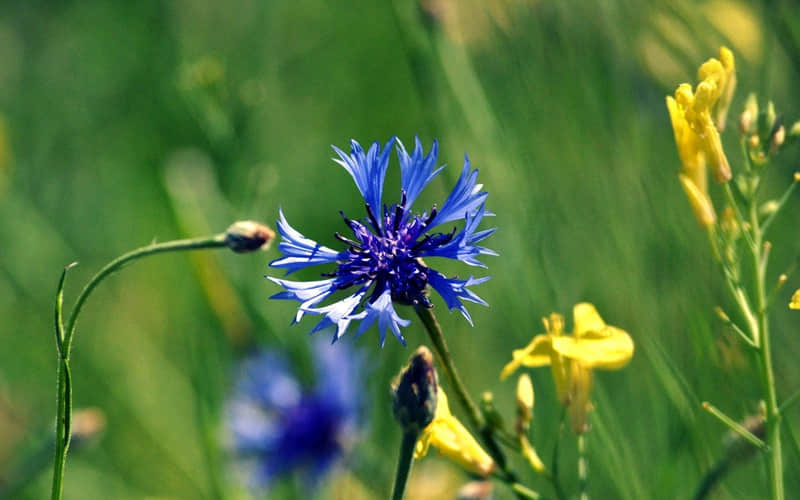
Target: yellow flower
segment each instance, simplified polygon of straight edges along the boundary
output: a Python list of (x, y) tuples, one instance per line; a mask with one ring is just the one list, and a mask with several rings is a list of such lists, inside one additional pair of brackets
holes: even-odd
[(418, 459), (426, 455), (429, 447), (432, 445), (438, 449), (441, 454), (473, 473), (483, 476), (488, 476), (496, 469), (496, 465), (492, 459), (480, 446), (465, 427), (451, 414), (445, 393), (440, 387), (438, 393), (438, 401), (433, 421), (423, 430), (416, 444), (414, 458)]
[(574, 335), (563, 334), (563, 317), (553, 313), (548, 320), (544, 320), (547, 333), (536, 336), (526, 348), (513, 351), (512, 361), (505, 366), (501, 373), (501, 379), (505, 378), (521, 366), (532, 367), (550, 365), (552, 369), (557, 392), (560, 402), (569, 409), (572, 427), (577, 434), (587, 431), (586, 415), (591, 408), (589, 397), (593, 378), (592, 369), (619, 369), (626, 365), (633, 356), (634, 344), (628, 333), (614, 326), (606, 325), (592, 304), (588, 303), (580, 303), (573, 308), (574, 328)]
[[(672, 124), (677, 148), (682, 165), (682, 182), (699, 223), (704, 226), (712, 224), (716, 217), (708, 217), (714, 210), (707, 192), (706, 163), (710, 166), (715, 181), (719, 183), (727, 182), (731, 177), (731, 171), (720, 140), (719, 130), (723, 130), (725, 121), (736, 83), (734, 56), (729, 49), (723, 46), (720, 50), (720, 59), (712, 58), (701, 65), (698, 71), (700, 81), (694, 91), (689, 83), (680, 84), (673, 96), (667, 96), (666, 101)], [(687, 188), (687, 182), (693, 184), (694, 188)]]
[(800, 289), (799, 289), (795, 291), (789, 304), (789, 308), (791, 309), (800, 310)]

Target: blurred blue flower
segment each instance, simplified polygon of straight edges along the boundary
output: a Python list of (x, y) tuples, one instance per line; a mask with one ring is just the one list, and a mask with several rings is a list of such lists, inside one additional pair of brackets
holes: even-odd
[(268, 488), (274, 479), (296, 472), (300, 474), (304, 484), (313, 488), (347, 450), (349, 444), (355, 439), (362, 412), (362, 359), (345, 347), (333, 348), (325, 341), (312, 344), (312, 358), (316, 381), (313, 387), (304, 389), (290, 368), (286, 358), (280, 352), (264, 351), (241, 362), (235, 388), (227, 408), (227, 422), (232, 438), (238, 464), (254, 488)]
[[(403, 345), (406, 343), (399, 329), (411, 323), (397, 315), (393, 303), (432, 307), (426, 291), (428, 284), (441, 295), (450, 310), (457, 309), (473, 324), (462, 300), (487, 305), (468, 287), (488, 281), (489, 277), (462, 280), (447, 277), (426, 265), (421, 258), (442, 257), (460, 261), (472, 266), (487, 267), (477, 260), (478, 255), (498, 255), (493, 251), (475, 244), (494, 233), (495, 229), (476, 231), (484, 215), (492, 215), (485, 211), (485, 200), (488, 194), (477, 181), (478, 170), (471, 170), (466, 154), (462, 172), (454, 188), (440, 209), (435, 206), (420, 214), (411, 211), (411, 206), (423, 189), (444, 167), (435, 168), (439, 144), (435, 141), (426, 156), (417, 137), (414, 152), (409, 154), (401, 142), (397, 141), (397, 151), (401, 172), (400, 202), (389, 207), (382, 204), (382, 192), (391, 149), (395, 141), (392, 137), (383, 148), (376, 142), (365, 152), (358, 142), (352, 140), (350, 155), (333, 146), (338, 156), (334, 160), (352, 176), (366, 204), (366, 217), (361, 220), (348, 219), (342, 212), (343, 220), (353, 234), (352, 238), (336, 233), (335, 237), (349, 247), (340, 253), (306, 237), (289, 225), (282, 211), (277, 226), (282, 238), (279, 247), (284, 256), (272, 262), (271, 267), (286, 268), (287, 274), (317, 264), (336, 264), (336, 270), (322, 275), (328, 279), (304, 282), (268, 277), (271, 281), (284, 287), (285, 291), (276, 294), (271, 298), (297, 300), (300, 304), (293, 322), (298, 322), (306, 313), (324, 316), (310, 333), (335, 325), (334, 342), (344, 334), (352, 321), (362, 321), (356, 335), (361, 334), (377, 322), (382, 347), (388, 327)], [(459, 232), (455, 226), (448, 232), (433, 232), (437, 226), (464, 219), (464, 226)], [(317, 306), (340, 290), (349, 290), (350, 296), (323, 306)]]

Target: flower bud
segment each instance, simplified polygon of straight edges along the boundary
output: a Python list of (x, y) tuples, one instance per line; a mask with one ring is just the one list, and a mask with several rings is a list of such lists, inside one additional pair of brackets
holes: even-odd
[(433, 421), (436, 412), (438, 393), (438, 380), (434, 365), (433, 357), (429, 349), (421, 345), (411, 357), (408, 364), (392, 383), (393, 411), (395, 417), (405, 431), (419, 433)]
[(753, 128), (754, 121), (758, 116), (759, 110), (756, 96), (754, 93), (750, 93), (747, 98), (744, 109), (740, 118), (740, 129), (743, 135), (746, 135), (755, 132)]
[(763, 119), (763, 129), (760, 131), (765, 134), (773, 129), (777, 118), (773, 101), (769, 101)]
[(772, 135), (771, 139), (771, 143), (770, 152), (773, 154), (782, 146), (786, 138), (786, 133), (784, 125), (780, 125), (775, 131)]
[(730, 180), (732, 176), (731, 170), (726, 156), (723, 149), (719, 133), (713, 125), (709, 124), (705, 129), (704, 137), (705, 135), (706, 157), (713, 176), (716, 182), (721, 184)]
[(800, 121), (796, 121), (790, 128), (789, 131), (789, 135), (790, 139), (795, 139), (800, 136)]
[(691, 207), (700, 226), (704, 228), (709, 227), (716, 222), (716, 214), (710, 199), (698, 189), (696, 185), (686, 176), (682, 174), (678, 174), (679, 179), (689, 201)]
[(776, 200), (768, 200), (761, 205), (758, 210), (760, 217), (768, 217), (776, 213), (780, 207), (780, 203)]
[(488, 426), (493, 429), (504, 429), (504, 423), (502, 417), (495, 407), (492, 393), (487, 391), (483, 393), (480, 405), (481, 410)]
[(534, 395), (534, 389), (529, 375), (525, 373), (519, 377), (517, 386), (516, 395), (518, 422), (517, 429), (520, 434), (527, 429), (533, 417)]
[(264, 224), (252, 221), (237, 221), (226, 230), (225, 237), (227, 245), (233, 251), (239, 253), (244, 253), (267, 249), (275, 236), (274, 231)]

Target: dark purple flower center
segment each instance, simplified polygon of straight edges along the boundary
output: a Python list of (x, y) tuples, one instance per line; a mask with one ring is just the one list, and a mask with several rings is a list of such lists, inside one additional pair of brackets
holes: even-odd
[(450, 233), (424, 234), (438, 212), (433, 206), (430, 214), (414, 215), (406, 208), (407, 198), (403, 191), (400, 203), (383, 210), (383, 226), (379, 222), (372, 208), (367, 203), (368, 224), (349, 219), (342, 213), (345, 223), (350, 227), (355, 239), (351, 239), (336, 233), (336, 237), (350, 246), (343, 252), (336, 271), (325, 275), (336, 277), (336, 287), (341, 290), (356, 285), (368, 286), (374, 282), (375, 286), (368, 300), (372, 303), (388, 288), (394, 301), (410, 305), (422, 305), (430, 308), (431, 304), (425, 293), (429, 269), (420, 261), (420, 256), (426, 251), (451, 241), (455, 234), (455, 229)]

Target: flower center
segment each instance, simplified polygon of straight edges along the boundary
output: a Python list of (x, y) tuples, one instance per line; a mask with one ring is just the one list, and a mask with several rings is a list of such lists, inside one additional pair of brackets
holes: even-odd
[(366, 206), (369, 225), (342, 216), (356, 239), (350, 239), (336, 233), (336, 237), (350, 246), (343, 254), (336, 271), (327, 276), (336, 276), (336, 288), (343, 289), (356, 285), (370, 286), (374, 282), (375, 286), (368, 300), (372, 303), (388, 288), (394, 301), (410, 305), (432, 306), (424, 291), (428, 282), (428, 268), (419, 260), (424, 251), (449, 242), (456, 233), (424, 235), (426, 229), (436, 215), (436, 208), (432, 207), (431, 214), (413, 215), (406, 207), (406, 195), (402, 193), (401, 202), (389, 208), (384, 207), (383, 226), (379, 222), (370, 206)]

